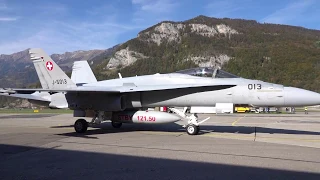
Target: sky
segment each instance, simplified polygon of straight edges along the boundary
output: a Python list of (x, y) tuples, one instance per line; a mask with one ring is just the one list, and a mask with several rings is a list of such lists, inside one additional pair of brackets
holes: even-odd
[(106, 49), (136, 37), (139, 32), (153, 25), (165, 20), (176, 21), (184, 21), (200, 15), (219, 18), (236, 18), (254, 20), (261, 22), (292, 25), (305, 27), (311, 29), (320, 29), (320, 1), (316, 0), (196, 0), (97, 0), (83, 1), (77, 0), (0, 0), (0, 54), (9, 54), (31, 48), (40, 47), (50, 54), (55, 53), (63, 53), (67, 51), (99, 49)]

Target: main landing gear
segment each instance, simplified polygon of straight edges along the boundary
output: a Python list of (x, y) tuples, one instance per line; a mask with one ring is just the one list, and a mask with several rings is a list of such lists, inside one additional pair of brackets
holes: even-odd
[(211, 118), (209, 117), (199, 122), (198, 121), (198, 116), (195, 114), (191, 114), (190, 116), (186, 115), (187, 107), (185, 107), (183, 111), (181, 111), (175, 108), (169, 108), (170, 110), (178, 115), (184, 119), (187, 120), (187, 124), (182, 126), (186, 129), (187, 134), (192, 135), (197, 135), (199, 133), (200, 129), (199, 125), (203, 123), (209, 119)]
[(83, 133), (87, 131), (88, 126), (88, 122), (84, 119), (79, 119), (75, 122), (74, 127), (75, 131), (78, 133)]
[[(92, 122), (88, 122), (84, 119), (79, 119), (75, 122), (74, 127), (75, 131), (78, 133), (85, 133), (87, 130), (89, 126), (93, 126), (96, 125), (101, 124), (101, 122), (105, 120), (104, 112), (102, 111), (98, 111), (96, 115), (95, 115), (91, 121)], [(119, 128), (123, 125), (121, 124), (123, 123), (117, 122), (112, 121), (111, 124), (114, 128)]]

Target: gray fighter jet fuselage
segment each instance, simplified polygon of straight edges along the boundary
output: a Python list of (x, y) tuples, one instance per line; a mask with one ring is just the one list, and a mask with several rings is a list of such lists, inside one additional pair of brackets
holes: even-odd
[[(183, 85), (188, 84), (199, 85), (199, 87), (195, 87), (172, 89), (165, 90), (145, 91), (127, 94), (126, 97), (129, 101), (128, 107), (132, 108), (163, 106), (213, 106), (217, 103), (223, 103), (246, 104), (254, 106), (303, 106), (320, 104), (320, 95), (314, 92), (298, 88), (290, 87), (286, 87), (282, 85), (265, 82), (258, 80), (253, 80), (241, 78), (221, 78), (199, 77), (176, 73), (169, 74), (159, 74), (142, 76), (130, 77), (118, 79), (106, 80), (82, 85), (85, 87), (118, 87), (125, 86), (134, 88), (147, 85), (152, 87), (172, 85)], [(139, 100), (135, 102), (137, 96)]]
[[(218, 103), (246, 104), (254, 106), (307, 106), (320, 104), (320, 94), (310, 91), (302, 89), (264, 82), (259, 80), (252, 80), (234, 76), (222, 78), (217, 78), (217, 71), (208, 74), (202, 70), (201, 72), (209, 77), (203, 77), (193, 76), (183, 71), (167, 74), (157, 74), (131, 77), (100, 81), (96, 81), (94, 75), (90, 73), (87, 74), (87, 82), (80, 82), (81, 86), (76, 85), (77, 82), (73, 82), (49, 56), (42, 49), (30, 49), (30, 55), (36, 68), (43, 89), (21, 89), (15, 88), (2, 90), (0, 94), (4, 95), (29, 99), (35, 101), (48, 103), (51, 108), (69, 108), (74, 110), (74, 117), (93, 117), (92, 123), (98, 124), (102, 121), (111, 120), (114, 127), (120, 127), (122, 122), (133, 123), (164, 123), (173, 122), (180, 119), (170, 113), (142, 111), (140, 109), (159, 106), (177, 107), (196, 106), (214, 106)], [(196, 115), (187, 116), (185, 112), (180, 112), (172, 107), (171, 110), (187, 121), (186, 129), (188, 134), (197, 134), (199, 131), (199, 125), (206, 120), (198, 122)], [(74, 128), (78, 132), (86, 132), (88, 124), (84, 119), (80, 119), (75, 122)], [(110, 119), (106, 118), (106, 113), (112, 113)], [(39, 91), (39, 95), (34, 94)]]

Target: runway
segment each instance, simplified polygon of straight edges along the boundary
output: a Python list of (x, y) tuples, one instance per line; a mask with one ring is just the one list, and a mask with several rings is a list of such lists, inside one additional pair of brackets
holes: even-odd
[[(312, 112), (308, 115), (300, 114), (246, 114), (210, 115), (210, 119), (201, 128), (200, 134), (196, 136), (188, 136), (180, 124), (147, 125), (131, 124), (125, 124), (119, 129), (113, 129), (109, 123), (102, 124), (102, 129), (92, 128), (86, 133), (82, 135), (75, 133), (72, 125), (76, 119), (70, 114), (57, 115), (53, 114), (22, 114), (16, 115), (0, 114), (0, 169), (1, 179), (121, 179), (249, 179), (320, 179), (320, 113)], [(208, 115), (200, 115), (204, 119)]]

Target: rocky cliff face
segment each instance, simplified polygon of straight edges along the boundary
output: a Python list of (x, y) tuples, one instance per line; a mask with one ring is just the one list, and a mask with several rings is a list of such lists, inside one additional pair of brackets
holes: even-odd
[(107, 68), (110, 69), (119, 68), (128, 66), (132, 64), (138, 59), (148, 58), (142, 54), (134, 51), (130, 51), (128, 46), (126, 49), (122, 49), (116, 52), (112, 58), (111, 56), (111, 58), (108, 64), (107, 63)]
[[(154, 43), (159, 46), (164, 42), (176, 44), (179, 44), (184, 37), (191, 34), (195, 34), (210, 38), (214, 38), (220, 36), (228, 37), (230, 39), (232, 35), (240, 33), (238, 31), (225, 24), (209, 25), (197, 23), (181, 23), (167, 22), (163, 22), (145, 31), (140, 32), (135, 40), (144, 42), (149, 43)], [(118, 50), (110, 60), (106, 68), (107, 69), (122, 68), (130, 65), (137, 61), (137, 60), (147, 58), (143, 53), (133, 50), (129, 50), (129, 45), (126, 48)], [(230, 59), (229, 55), (216, 53), (212, 55), (203, 55), (195, 56), (189, 55), (183, 58), (187, 61), (191, 60), (196, 64), (200, 66), (209, 66), (222, 65)]]
[[(189, 24), (173, 23), (164, 22), (159, 25), (155, 26), (152, 30), (144, 32), (138, 34), (138, 38), (149, 42), (153, 42), (159, 45), (165, 40), (168, 42), (178, 42), (181, 40), (181, 36), (183, 35), (187, 35), (189, 33), (193, 33), (204, 36), (209, 37), (213, 37), (217, 35), (222, 35), (220, 34), (226, 35), (229, 37), (233, 34), (239, 34), (238, 31), (224, 24), (220, 24), (213, 26), (209, 26), (205, 24), (192, 24), (194, 23)], [(187, 28), (191, 29), (191, 32), (188, 31)]]
[(204, 24), (190, 24), (191, 28), (191, 32), (194, 33), (204, 36), (211, 37), (212, 37), (219, 33), (218, 32), (216, 28), (208, 26)]
[(161, 44), (163, 40), (167, 40), (169, 42), (175, 42), (180, 40), (181, 36), (181, 29), (182, 31), (185, 27), (185, 25), (181, 24), (163, 23), (159, 24), (161, 25), (156, 26), (153, 30), (153, 32), (150, 31), (138, 34), (138, 38), (142, 36), (147, 37), (143, 39), (149, 42), (153, 42), (159, 45)]
[(219, 54), (221, 55), (211, 56), (191, 56), (185, 59), (187, 61), (192, 61), (200, 67), (218, 67), (216, 66), (222, 67), (225, 63), (229, 61), (231, 57), (225, 54)]

